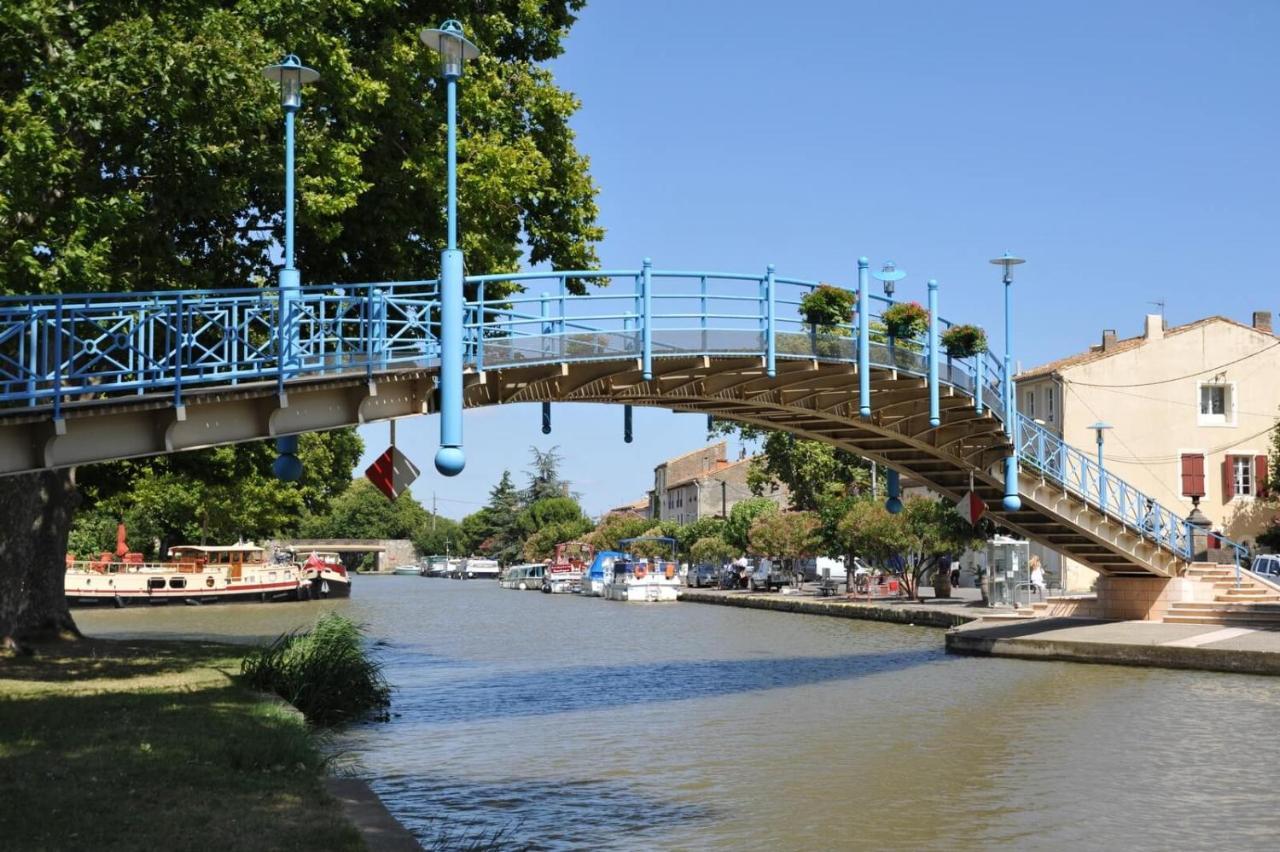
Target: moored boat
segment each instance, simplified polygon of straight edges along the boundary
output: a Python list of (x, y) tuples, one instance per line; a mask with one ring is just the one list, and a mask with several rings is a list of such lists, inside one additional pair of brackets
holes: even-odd
[[(352, 577), (341, 560), (340, 553), (324, 551), (311, 551), (301, 565), (301, 569), (310, 587), (311, 597), (319, 598), (338, 597), (349, 597), (352, 589)], [(290, 547), (290, 551), (296, 561), (296, 552)]]
[(626, 554), (619, 551), (607, 550), (596, 553), (588, 569), (583, 573), (579, 590), (580, 594), (588, 596), (602, 596), (607, 578), (612, 576), (613, 566), (616, 560), (626, 558)]
[[(675, 539), (667, 537), (640, 537), (621, 541), (621, 545), (629, 551), (628, 556), (614, 561), (611, 572), (604, 583), (603, 595), (606, 599), (628, 602), (656, 602), (677, 600), (680, 582), (677, 564), (674, 559)], [(631, 547), (640, 542), (657, 542), (670, 547), (672, 551), (672, 559), (665, 560), (654, 557), (638, 557), (630, 554)]]
[(556, 545), (553, 558), (546, 570), (545, 579), (541, 586), (542, 591), (550, 593), (578, 593), (582, 587), (584, 574), (593, 561), (594, 549), (589, 543), (578, 541), (560, 543)]
[(208, 603), (226, 601), (267, 601), (308, 599), (311, 595), (311, 586), (300, 567), (290, 562), (267, 561), (263, 549), (249, 543), (229, 546), (177, 546), (169, 549), (169, 561), (148, 563), (136, 558), (116, 560), (106, 553), (97, 560), (68, 561), (64, 584), (67, 602), (74, 605), (105, 601), (121, 606), (131, 603), (165, 603), (171, 601), (190, 603)]

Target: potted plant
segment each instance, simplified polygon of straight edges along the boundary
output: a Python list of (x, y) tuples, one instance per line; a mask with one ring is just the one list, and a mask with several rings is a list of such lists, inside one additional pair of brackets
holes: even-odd
[(882, 312), (881, 318), (891, 339), (909, 339), (917, 337), (927, 329), (930, 317), (929, 312), (917, 302), (905, 302), (894, 304)]
[(852, 322), (855, 292), (837, 286), (822, 283), (801, 298), (798, 310), (808, 324), (825, 332), (833, 331), (837, 326)]
[(979, 354), (987, 349), (988, 343), (984, 330), (974, 325), (968, 324), (960, 324), (948, 328), (940, 337), (941, 345), (949, 358), (968, 358)]

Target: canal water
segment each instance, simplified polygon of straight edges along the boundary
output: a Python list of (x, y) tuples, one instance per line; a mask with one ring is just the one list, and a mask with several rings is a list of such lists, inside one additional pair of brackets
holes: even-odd
[(1276, 848), (1280, 840), (1280, 727), (1276, 723), (1280, 681), (1260, 677), (945, 656), (939, 630), (695, 604), (630, 604), (502, 590), (491, 582), (359, 577), (351, 600), (320, 603), (80, 611), (77, 620), (90, 635), (266, 637), (309, 623), (321, 609), (336, 608), (365, 623), (378, 640), (395, 692), (392, 721), (362, 725), (341, 734), (335, 743), (370, 781), (398, 818), (424, 839), (500, 837), (500, 847), (555, 850), (716, 849), (724, 850), (1077, 848), (1204, 849)]

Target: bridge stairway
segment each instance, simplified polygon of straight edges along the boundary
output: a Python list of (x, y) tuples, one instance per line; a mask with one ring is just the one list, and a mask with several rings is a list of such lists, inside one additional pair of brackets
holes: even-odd
[(1206, 624), (1280, 629), (1280, 590), (1246, 571), (1241, 571), (1240, 584), (1236, 584), (1234, 568), (1203, 564), (1195, 564), (1188, 568), (1184, 576), (1196, 582), (1195, 596), (1197, 600), (1172, 603), (1163, 620), (1167, 623)]

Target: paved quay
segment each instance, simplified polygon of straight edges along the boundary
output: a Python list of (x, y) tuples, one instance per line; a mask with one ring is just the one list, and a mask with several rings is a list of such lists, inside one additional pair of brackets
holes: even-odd
[(951, 628), (991, 615), (993, 611), (974, 599), (977, 589), (956, 590), (956, 597), (922, 602), (894, 601), (857, 601), (848, 599), (843, 595), (820, 597), (811, 586), (798, 593), (763, 593), (740, 590), (680, 589), (680, 600), (690, 602), (878, 621), (943, 628)]
[(882, 601), (866, 602), (846, 599), (843, 595), (819, 597), (813, 589), (791, 594), (682, 588), (681, 601), (934, 627), (948, 629), (945, 641), (948, 653), (956, 654), (1274, 675), (1280, 675), (1280, 631), (1207, 624), (1170, 624), (1146, 621), (1106, 621), (1071, 618), (1010, 618), (1006, 612), (990, 609), (974, 598), (976, 589), (954, 590), (963, 597), (922, 602)]
[(947, 633), (946, 646), (948, 653), (1042, 660), (1051, 660), (1273, 675), (1280, 675), (1280, 631), (1205, 624), (1173, 624), (1145, 621), (1104, 622), (1081, 619), (1047, 618), (1000, 624), (976, 622), (959, 626)]

